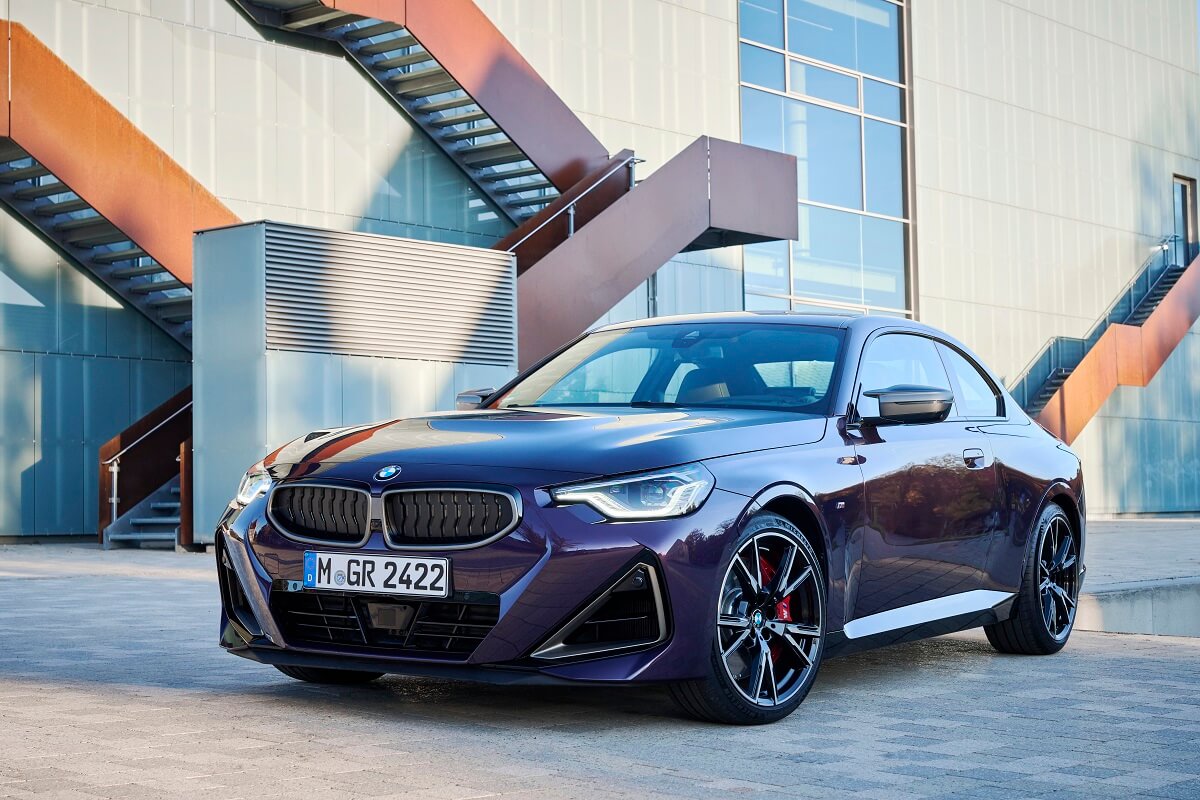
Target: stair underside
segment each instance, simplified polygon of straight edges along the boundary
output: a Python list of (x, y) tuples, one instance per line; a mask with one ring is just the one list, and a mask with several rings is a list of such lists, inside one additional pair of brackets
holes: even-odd
[(0, 140), (0, 201), (61, 252), (100, 280), (130, 305), (135, 307), (186, 349), (191, 350), (191, 291), (119, 229), (12, 140)]

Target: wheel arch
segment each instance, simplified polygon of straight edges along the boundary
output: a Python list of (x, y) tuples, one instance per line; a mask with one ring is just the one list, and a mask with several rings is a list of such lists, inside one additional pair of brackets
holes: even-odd
[(742, 530), (752, 517), (760, 513), (767, 512), (777, 514), (792, 524), (804, 534), (820, 560), (828, 593), (831, 584), (830, 569), (831, 545), (829, 534), (815, 499), (806, 489), (794, 483), (777, 483), (762, 489), (752, 500), (743, 513), (738, 529)]
[(1022, 563), (1023, 568), (1028, 564), (1029, 553), (1028, 541), (1037, 534), (1037, 527), (1044, 512), (1051, 503), (1058, 505), (1064, 512), (1079, 538), (1080, 555), (1082, 558), (1085, 541), (1084, 522), (1081, 502), (1067, 482), (1062, 480), (1057, 480), (1050, 485), (1044, 494), (1039, 504), (1037, 512), (1033, 515), (1030, 527), (1026, 534), (1026, 544), (1025, 553)]

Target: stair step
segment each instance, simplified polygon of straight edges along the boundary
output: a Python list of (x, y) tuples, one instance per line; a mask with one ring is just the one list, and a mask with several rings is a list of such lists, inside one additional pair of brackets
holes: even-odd
[(416, 39), (411, 36), (400, 36), (374, 43), (355, 47), (354, 52), (361, 56), (372, 56), (404, 50), (417, 44)]
[(476, 104), (474, 98), (468, 95), (453, 97), (435, 101), (426, 102), (416, 106), (412, 110), (423, 113), (437, 113)]
[(437, 63), (431, 54), (423, 50), (419, 51), (391, 57), (376, 61), (371, 62), (370, 65), (373, 69), (378, 69), (382, 70), (418, 64), (425, 62)]
[[(110, 264), (122, 261), (134, 260), (148, 255), (145, 251), (138, 247), (133, 247), (96, 254), (91, 257), (91, 261), (102, 264)], [(133, 277), (139, 274), (151, 274), (147, 272), (138, 272), (127, 276), (119, 276), (122, 277)], [(147, 267), (135, 267), (130, 269), (144, 269)]]
[(390, 76), (386, 79), (393, 85), (393, 91), (406, 98), (416, 98), (434, 95), (453, 90), (460, 87), (457, 83), (445, 70), (438, 67)]
[(119, 229), (109, 223), (105, 226), (98, 226), (72, 231), (71, 235), (64, 237), (67, 242), (75, 247), (88, 248), (109, 244), (129, 241), (128, 236)]
[(183, 323), (191, 320), (193, 316), (191, 306), (165, 311), (159, 314), (160, 318), (166, 322), (176, 324)]
[(541, 174), (540, 169), (535, 166), (532, 165), (524, 167), (500, 172), (495, 172), (484, 175), (480, 179), (486, 182), (492, 183), (516, 178), (532, 176)]
[(154, 517), (140, 517), (131, 519), (130, 524), (134, 526), (150, 526), (177, 525), (181, 522), (179, 516), (156, 516)]
[(503, 195), (515, 194), (528, 191), (537, 191), (554, 188), (553, 184), (547, 180), (519, 184), (497, 187), (494, 191), (496, 194)]
[(506, 201), (508, 205), (517, 208), (524, 208), (547, 205), (557, 199), (557, 196), (545, 196), (526, 198), (511, 198)]
[[(488, 115), (483, 110), (479, 110), (455, 115), (444, 116), (433, 120), (428, 124), (438, 128), (442, 128), (489, 119)], [(422, 106), (420, 110), (425, 110)]]
[(494, 135), (502, 132), (498, 126), (493, 124), (489, 125), (442, 133), (442, 138), (452, 141), (457, 141)]
[(176, 540), (177, 535), (175, 531), (138, 531), (140, 532), (120, 533), (109, 534), (108, 538), (110, 542), (152, 542), (167, 541), (172, 542)]
[(165, 501), (159, 502), (151, 502), (151, 509), (157, 511), (170, 511), (178, 513), (180, 506), (180, 502), (176, 501), (173, 502)]
[(347, 32), (344, 34), (345, 38), (355, 41), (359, 41), (392, 32), (402, 30), (403, 27), (393, 22), (379, 21), (373, 24), (363, 26)]
[(52, 195), (64, 193), (70, 191), (61, 181), (56, 180), (54, 181), (20, 189), (13, 193), (15, 197), (22, 200), (35, 199)]
[(110, 277), (118, 279), (128, 279), (147, 275), (164, 274), (168, 273), (161, 265), (156, 262), (143, 265), (115, 269), (109, 273)]
[(181, 490), (179, 486), (172, 486), (170, 489), (170, 493), (174, 495), (181, 495)]
[(50, 171), (38, 162), (30, 166), (22, 167), (6, 170), (0, 173), (0, 182), (7, 183), (14, 183), (39, 177), (49, 175)]
[(58, 202), (47, 203), (37, 207), (35, 213), (39, 216), (51, 217), (57, 215), (86, 209), (91, 207), (83, 198), (75, 198)]
[(192, 297), (189, 293), (188, 295), (171, 296), (156, 298), (148, 301), (148, 305), (157, 308), (163, 308), (173, 306), (190, 305), (192, 301)]
[(176, 279), (159, 281), (145, 281), (129, 288), (132, 293), (144, 295), (155, 292), (182, 288), (186, 288), (184, 284)]
[(98, 215), (89, 216), (70, 219), (53, 225), (53, 231), (64, 233), (92, 228), (105, 227), (115, 227), (105, 217)]
[(517, 146), (508, 139), (498, 141), (472, 145), (459, 148), (457, 152), (465, 163), (469, 166), (478, 167), (497, 166), (518, 161), (525, 160), (525, 156)]

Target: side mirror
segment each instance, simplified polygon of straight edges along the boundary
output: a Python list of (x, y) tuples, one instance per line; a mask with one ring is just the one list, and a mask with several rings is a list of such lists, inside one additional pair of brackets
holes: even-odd
[(488, 388), (472, 389), (461, 392), (456, 395), (456, 410), (473, 410), (478, 409), (483, 402), (492, 394), (497, 390), (493, 387)]
[(943, 421), (949, 415), (953, 402), (953, 395), (951, 390), (933, 387), (910, 385), (899, 385), (891, 387), (864, 391), (863, 395), (878, 399), (880, 416), (863, 420), (876, 424), (899, 423), (926, 423)]

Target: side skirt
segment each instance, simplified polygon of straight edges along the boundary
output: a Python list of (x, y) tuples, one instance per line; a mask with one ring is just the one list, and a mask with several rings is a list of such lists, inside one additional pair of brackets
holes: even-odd
[(1010, 616), (1015, 593), (976, 590), (890, 610), (849, 622), (842, 631), (832, 632), (827, 637), (824, 657), (831, 658), (886, 646), (962, 631), (1005, 620)]

